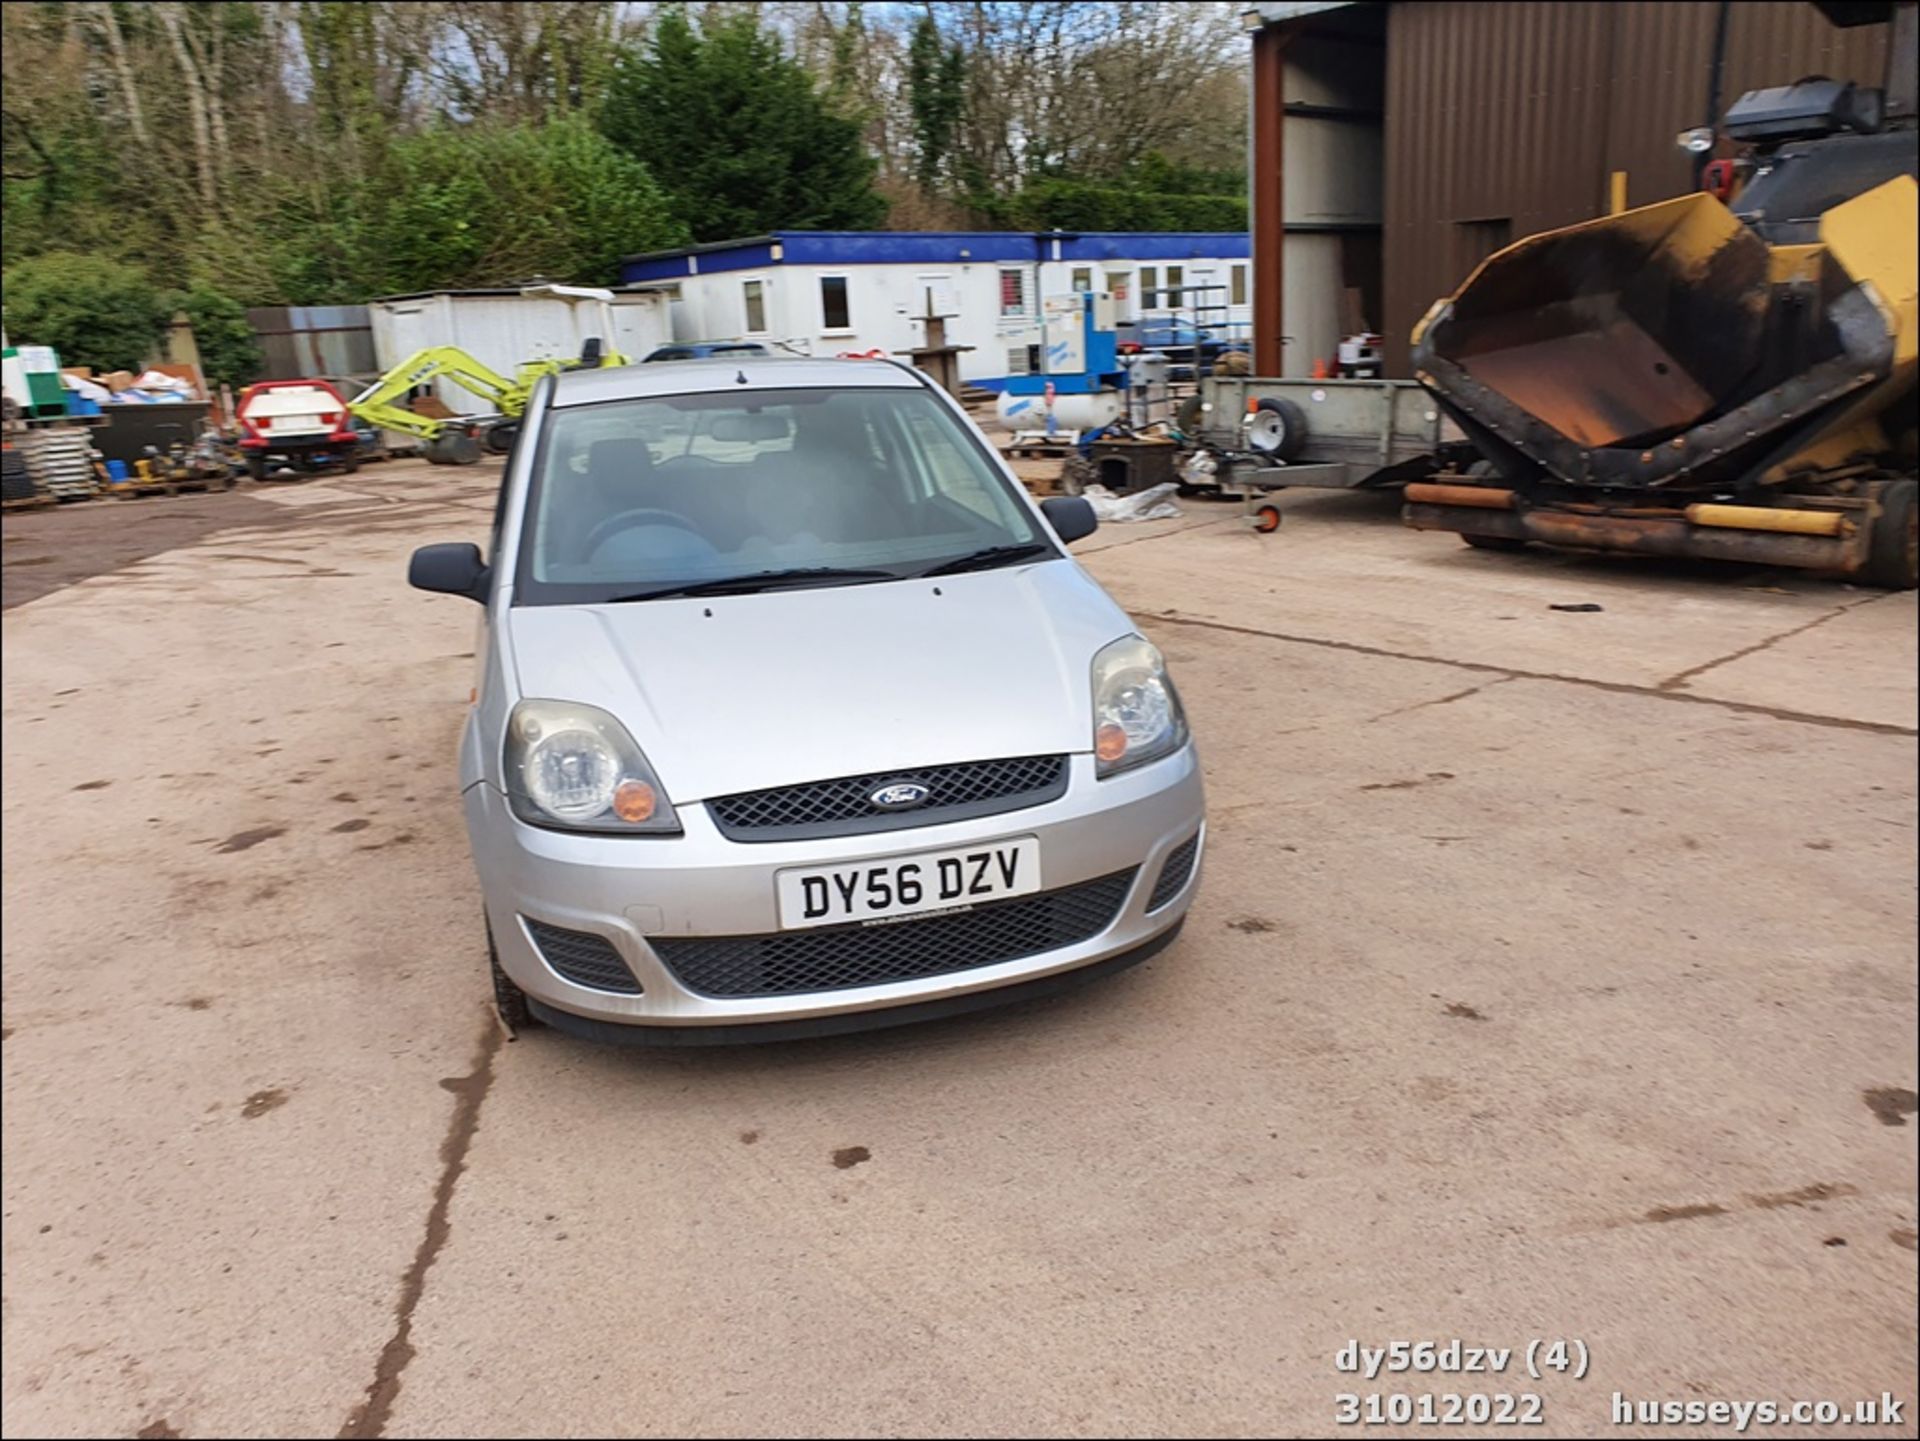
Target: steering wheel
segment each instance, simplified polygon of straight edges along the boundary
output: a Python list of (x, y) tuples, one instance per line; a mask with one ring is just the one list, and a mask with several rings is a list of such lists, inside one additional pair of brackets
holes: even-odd
[[(673, 512), (656, 508), (638, 508), (618, 513), (599, 522), (589, 533), (582, 546), (583, 553), (592, 556), (610, 534), (642, 523), (666, 523), (699, 535), (698, 527), (684, 517)], [(636, 518), (647, 517), (645, 522)]]

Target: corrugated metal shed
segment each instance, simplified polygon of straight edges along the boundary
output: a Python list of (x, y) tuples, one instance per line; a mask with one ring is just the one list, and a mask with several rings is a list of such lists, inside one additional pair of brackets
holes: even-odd
[[(1385, 325), (1390, 372), (1405, 374), (1409, 330), (1435, 300), (1451, 292), (1480, 258), (1510, 239), (1604, 213), (1610, 173), (1627, 171), (1630, 205), (1682, 194), (1692, 185), (1691, 166), (1674, 141), (1679, 131), (1707, 123), (1717, 0), (1621, 0), (1617, 3), (1498, 3), (1494, 0), (1409, 0), (1388, 7), (1386, 135)], [(1887, 25), (1834, 28), (1813, 5), (1779, 0), (1743, 0), (1730, 6), (1720, 111), (1744, 91), (1820, 73), (1879, 85), (1886, 64)]]

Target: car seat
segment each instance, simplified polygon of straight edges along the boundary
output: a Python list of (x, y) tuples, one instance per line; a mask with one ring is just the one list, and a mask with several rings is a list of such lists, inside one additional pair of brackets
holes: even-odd
[(597, 526), (614, 515), (639, 508), (674, 509), (669, 499), (669, 488), (658, 483), (652, 449), (642, 437), (626, 437), (596, 441), (588, 449), (585, 471), (576, 475), (565, 470), (558, 472), (569, 481), (551, 501), (558, 555), (569, 564), (586, 565), (590, 560), (588, 540)]
[(899, 479), (886, 473), (867, 444), (866, 428), (857, 414), (850, 416), (828, 404), (797, 407), (790, 480), (796, 491), (794, 503), (804, 508), (807, 527), (828, 541), (851, 541), (898, 534), (901, 503)]

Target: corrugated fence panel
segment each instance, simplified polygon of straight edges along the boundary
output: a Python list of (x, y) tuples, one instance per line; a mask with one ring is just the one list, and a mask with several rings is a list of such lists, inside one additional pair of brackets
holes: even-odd
[(378, 375), (367, 306), (261, 307), (249, 309), (246, 315), (264, 354), (263, 379), (291, 379), (312, 376), (346, 377)]
[[(1389, 7), (1386, 91), (1385, 318), (1389, 373), (1406, 375), (1409, 331), (1435, 300), (1451, 292), (1492, 245), (1604, 213), (1611, 171), (1627, 170), (1632, 206), (1684, 193), (1693, 184), (1690, 158), (1675, 145), (1679, 131), (1706, 123), (1717, 0), (1585, 0), (1581, 3), (1412, 0)], [(1882, 84), (1888, 40), (1885, 24), (1836, 29), (1812, 6), (1791, 0), (1738, 0), (1730, 6), (1720, 111), (1745, 91), (1819, 74)]]

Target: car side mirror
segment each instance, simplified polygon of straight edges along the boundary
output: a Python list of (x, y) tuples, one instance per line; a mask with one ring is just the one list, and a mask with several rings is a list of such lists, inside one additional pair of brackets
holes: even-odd
[(461, 596), (484, 603), (488, 594), (489, 570), (477, 545), (470, 543), (441, 543), (415, 549), (410, 561), (408, 579), (413, 587), (427, 591)]
[(1068, 497), (1051, 497), (1040, 502), (1043, 514), (1059, 540), (1064, 544), (1070, 544), (1091, 534), (1097, 529), (1098, 520), (1092, 504), (1085, 497), (1072, 496)]

